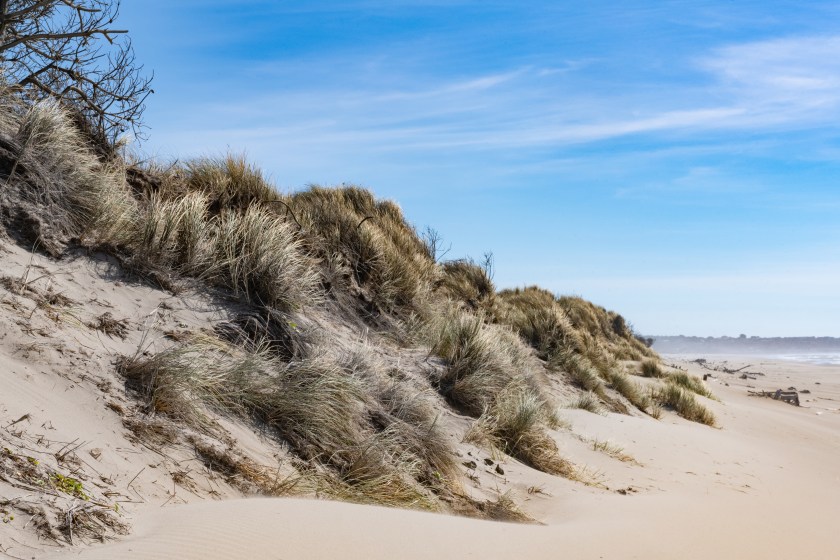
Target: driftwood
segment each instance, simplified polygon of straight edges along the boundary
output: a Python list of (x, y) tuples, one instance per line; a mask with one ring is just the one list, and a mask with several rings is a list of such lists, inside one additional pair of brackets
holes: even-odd
[(751, 364), (735, 369), (729, 368), (723, 365), (713, 364), (704, 359), (700, 358), (692, 361), (692, 363), (696, 363), (705, 369), (710, 371), (721, 372), (729, 374), (734, 374), (742, 372), (741, 379), (748, 378), (744, 376), (763, 376), (766, 374), (759, 372), (743, 371), (752, 366)]
[(775, 391), (748, 391), (748, 396), (764, 397), (771, 398), (775, 400), (780, 400), (796, 406), (800, 406), (799, 395), (797, 391), (793, 390), (782, 391), (780, 388)]

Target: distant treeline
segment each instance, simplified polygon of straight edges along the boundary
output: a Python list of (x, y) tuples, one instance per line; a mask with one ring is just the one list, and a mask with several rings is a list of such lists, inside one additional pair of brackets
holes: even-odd
[(747, 353), (766, 354), (840, 352), (840, 338), (826, 337), (773, 337), (767, 338), (742, 335), (738, 337), (708, 337), (680, 336), (653, 336), (653, 349), (660, 353), (669, 353), (676, 354), (691, 353), (742, 354)]

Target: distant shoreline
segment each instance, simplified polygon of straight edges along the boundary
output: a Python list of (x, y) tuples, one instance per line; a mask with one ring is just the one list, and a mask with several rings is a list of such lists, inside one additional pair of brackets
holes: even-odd
[(660, 336), (651, 336), (654, 341), (652, 347), (656, 352), (667, 354), (706, 354), (753, 355), (784, 359), (788, 356), (793, 355), (840, 354), (840, 338), (826, 337), (774, 337), (770, 338), (754, 337), (706, 337), (684, 336)]

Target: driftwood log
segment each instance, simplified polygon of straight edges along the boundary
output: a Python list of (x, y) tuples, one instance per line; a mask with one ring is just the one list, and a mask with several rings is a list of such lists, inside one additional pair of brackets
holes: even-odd
[(748, 391), (748, 396), (764, 397), (771, 398), (775, 400), (780, 400), (796, 406), (800, 406), (799, 395), (797, 391), (793, 390), (794, 391), (788, 390), (786, 391), (779, 389), (775, 391)]

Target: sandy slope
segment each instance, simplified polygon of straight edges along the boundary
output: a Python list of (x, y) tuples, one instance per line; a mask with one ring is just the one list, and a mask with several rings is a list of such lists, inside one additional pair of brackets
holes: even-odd
[[(578, 410), (560, 411), (571, 426), (553, 433), (564, 456), (587, 469), (593, 487), (540, 473), (512, 459), (502, 459), (503, 474), (483, 464), (488, 452), (461, 444), (462, 461), (477, 460), (476, 470), (464, 468), (466, 490), (475, 497), (487, 500), (509, 492), (543, 526), (502, 524), (431, 514), (299, 499), (248, 499), (200, 460), (193, 448), (182, 443), (159, 447), (135, 438), (128, 424), (137, 416), (113, 365), (116, 357), (166, 343), (165, 334), (201, 328), (224, 317), (231, 304), (186, 291), (177, 296), (127, 281), (106, 257), (53, 262), (9, 244), (0, 244), (4, 266), (0, 278), (23, 280), (26, 287), (8, 281), (0, 291), (0, 465), (7, 474), (32, 465), (81, 480), (92, 501), (36, 487), (23, 476), (0, 479), (0, 558), (327, 558), (663, 558), (840, 558), (837, 517), (840, 507), (840, 368), (761, 361), (746, 369), (767, 374), (747, 379), (721, 372), (708, 382), (722, 402), (705, 402), (718, 416), (720, 430), (687, 422), (667, 412), (659, 422), (641, 415), (593, 414)], [(33, 527), (43, 519), (58, 527), (65, 511), (99, 502), (130, 534), (102, 546), (78, 532), (72, 549), (38, 537)], [(245, 427), (231, 422), (225, 425), (240, 449), (261, 464), (283, 464), (282, 449)], [(773, 400), (746, 396), (748, 390), (787, 388), (809, 389), (799, 409)], [(89, 325), (105, 312), (124, 320), (126, 339), (107, 335)], [(593, 448), (593, 441), (606, 442), (626, 456), (623, 461)], [(465, 419), (448, 418), (453, 434), (464, 431)], [(681, 362), (696, 374), (710, 373), (697, 364)], [(732, 357), (730, 369), (748, 363)]]
[[(722, 373), (714, 387), (724, 403), (712, 403), (723, 429), (717, 430), (686, 423), (670, 416), (660, 422), (625, 417), (570, 413), (575, 434), (619, 442), (643, 467), (594, 454), (587, 456), (591, 467), (601, 469), (607, 486), (636, 489), (627, 495), (602, 489), (585, 487), (546, 477), (537, 481), (548, 494), (533, 495), (527, 503), (528, 510), (547, 524), (543, 526), (511, 525), (405, 511), (305, 500), (241, 500), (147, 509), (138, 519), (136, 533), (123, 542), (85, 551), (78, 558), (328, 558), (560, 558), (834, 558), (840, 556), (840, 532), (837, 527), (840, 498), (840, 368), (784, 364), (763, 361), (748, 369), (768, 374), (753, 381)], [(812, 390), (801, 408), (745, 395), (749, 386), (772, 388), (791, 385)]]

